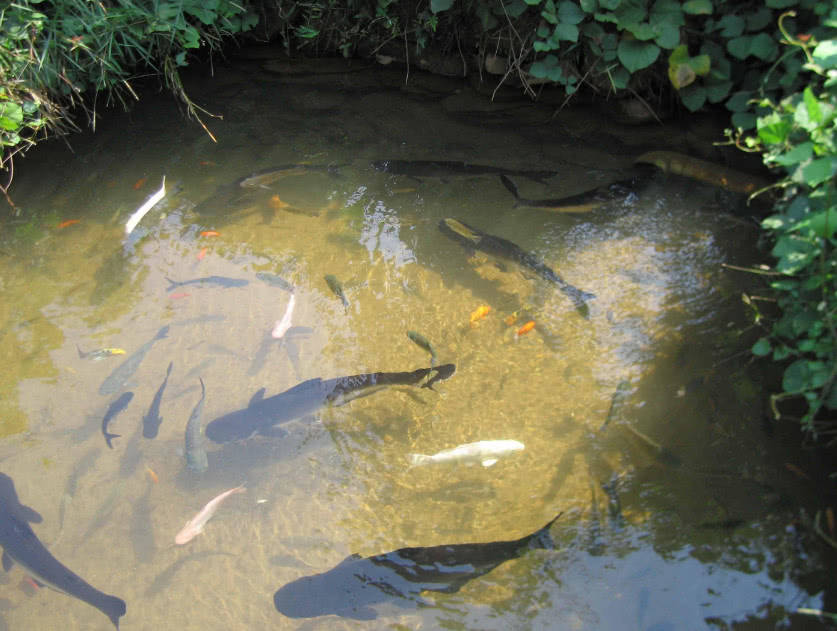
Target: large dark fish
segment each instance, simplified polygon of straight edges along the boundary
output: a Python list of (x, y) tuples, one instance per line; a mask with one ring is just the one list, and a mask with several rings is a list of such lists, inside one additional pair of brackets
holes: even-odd
[(345, 295), (343, 287), (339, 280), (332, 274), (324, 275), (324, 279), (331, 290), (341, 301), (346, 312), (349, 310), (350, 304)]
[(354, 375), (325, 380), (315, 378), (300, 383), (286, 391), (264, 399), (264, 387), (255, 393), (246, 408), (222, 416), (206, 424), (205, 435), (214, 442), (221, 443), (247, 438), (257, 432), (267, 433), (278, 424), (302, 417), (315, 411), (325, 405), (340, 405), (390, 385), (414, 385), (429, 388), (437, 381), (449, 378), (455, 371), (454, 363), (417, 370), (410, 372), (383, 372)]
[(495, 166), (475, 164), (459, 161), (409, 160), (382, 160), (371, 162), (372, 167), (376, 170), (397, 175), (404, 175), (417, 178), (426, 177), (471, 177), (489, 175), (512, 175), (526, 177), (535, 181), (541, 182), (545, 179), (556, 175), (557, 171), (533, 170), (518, 170)]
[(549, 267), (534, 255), (524, 250), (512, 242), (497, 236), (487, 234), (460, 221), (452, 218), (445, 218), (440, 221), (439, 227), (442, 232), (453, 239), (470, 248), (482, 251), (493, 256), (509, 260), (533, 271), (546, 280), (558, 286), (561, 291), (570, 298), (579, 313), (585, 317), (589, 317), (589, 309), (585, 301), (595, 298), (594, 294), (579, 289), (569, 284), (560, 277)]
[(294, 292), (294, 286), (286, 280), (275, 274), (267, 272), (256, 272), (256, 278), (272, 286), (278, 287), (289, 292)]
[(118, 630), (119, 618), (126, 613), (126, 605), (124, 601), (114, 596), (108, 595), (94, 588), (58, 561), (43, 545), (30, 527), (28, 522), (41, 523), (42, 517), (35, 511), (19, 502), (12, 478), (0, 472), (0, 544), (3, 548), (2, 565), (7, 571), (15, 561), (38, 581), (76, 598), (102, 611)]
[(192, 279), (185, 281), (175, 281), (167, 277), (166, 279), (170, 284), (166, 290), (168, 292), (177, 287), (194, 284), (211, 284), (226, 288), (235, 287), (240, 287), (248, 285), (249, 281), (245, 279), (239, 279), (214, 275), (211, 276)]
[(159, 413), (161, 400), (173, 367), (173, 362), (170, 362), (165, 378), (155, 395), (147, 414), (143, 418), (143, 436), (148, 439), (152, 439), (157, 436), (159, 427), (162, 421)]
[(103, 436), (105, 437), (106, 443), (109, 448), (113, 449), (112, 439), (121, 436), (116, 434), (110, 433), (107, 430), (108, 423), (127, 406), (134, 396), (134, 392), (125, 392), (110, 404), (103, 419), (101, 428)]
[(100, 395), (106, 395), (115, 393), (123, 389), (155, 342), (166, 337), (170, 327), (167, 325), (161, 328), (154, 337), (143, 345), (120, 364), (103, 382), (98, 391)]
[(200, 419), (205, 399), (206, 390), (202, 379), (199, 379), (202, 391), (201, 398), (195, 406), (188, 420), (185, 432), (185, 457), (187, 462), (187, 466), (194, 471), (201, 472), (205, 471), (208, 467), (208, 458), (203, 443), (201, 421)]
[(285, 585), (274, 593), (274, 605), (283, 615), (294, 618), (307, 618), (331, 614), (359, 620), (371, 620), (378, 616), (372, 606), (391, 599), (404, 606), (407, 601), (421, 602), (421, 592), (426, 591), (455, 593), (468, 582), (491, 571), (502, 563), (520, 556), (530, 549), (550, 549), (555, 547), (549, 530), (560, 514), (542, 528), (517, 540), (485, 543), (444, 545), (429, 547), (404, 548), (387, 553), (364, 558), (353, 554), (327, 572), (303, 577)]
[(295, 176), (306, 175), (312, 173), (325, 173), (332, 176), (339, 176), (339, 165), (322, 165), (288, 164), (264, 169), (247, 176), (243, 177), (236, 181), (237, 185), (242, 188), (268, 188), (268, 185), (280, 179), (291, 176)]
[(650, 180), (650, 174), (643, 176), (636, 176), (614, 182), (577, 194), (559, 198), (545, 199), (527, 199), (520, 196), (517, 187), (512, 180), (501, 173), (500, 178), (505, 187), (511, 192), (515, 199), (514, 207), (534, 207), (552, 211), (567, 213), (582, 213), (589, 212), (609, 202), (625, 199), (634, 194), (645, 184)]

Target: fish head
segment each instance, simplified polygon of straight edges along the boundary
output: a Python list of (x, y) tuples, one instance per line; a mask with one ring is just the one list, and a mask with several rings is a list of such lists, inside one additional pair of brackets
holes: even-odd
[(0, 516), (4, 513), (10, 516), (15, 517), (24, 522), (40, 523), (44, 520), (41, 515), (33, 509), (20, 503), (12, 478), (5, 474), (0, 473)]
[(457, 240), (473, 245), (479, 242), (481, 235), (471, 227), (456, 219), (452, 218), (445, 218), (440, 220), (439, 227), (441, 231)]

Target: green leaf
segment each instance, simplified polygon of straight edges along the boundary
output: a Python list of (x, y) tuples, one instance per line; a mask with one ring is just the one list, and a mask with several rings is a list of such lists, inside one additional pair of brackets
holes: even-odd
[(837, 172), (837, 156), (830, 155), (814, 160), (802, 168), (802, 174), (807, 184), (812, 187), (819, 186), (833, 177)]
[(753, 346), (751, 350), (752, 353), (757, 356), (764, 356), (770, 353), (771, 349), (770, 341), (766, 338), (760, 338)]
[(668, 26), (678, 28), (685, 25), (685, 18), (679, 1), (675, 0), (656, 0), (651, 8), (649, 16), (649, 23), (663, 27)]
[(751, 54), (763, 60), (770, 61), (777, 55), (777, 45), (774, 39), (766, 33), (762, 32), (754, 36), (751, 41), (750, 50)]
[(435, 14), (440, 12), (449, 10), (453, 4), (453, 0), (430, 0), (430, 4), (431, 12)]
[(734, 93), (727, 102), (726, 105), (727, 109), (733, 112), (743, 112), (750, 107), (749, 102), (752, 97), (752, 93), (748, 91), (740, 91)]
[(728, 41), (726, 47), (728, 52), (735, 57), (742, 60), (749, 56), (751, 54), (752, 40), (752, 36), (746, 35), (744, 36), (737, 37)]
[(709, 80), (704, 83), (707, 93), (707, 98), (710, 103), (718, 103), (722, 101), (727, 97), (732, 86), (732, 82), (727, 80), (716, 81), (714, 80)]
[(667, 23), (663, 23), (661, 24), (655, 24), (655, 30), (657, 34), (654, 40), (655, 43), (662, 48), (669, 49), (675, 48), (680, 42), (680, 30), (678, 26)]
[(789, 151), (774, 157), (771, 161), (782, 166), (789, 166), (807, 161), (813, 156), (813, 143), (808, 141), (794, 147)]
[(691, 111), (696, 111), (702, 107), (705, 103), (707, 98), (706, 89), (702, 85), (692, 84), (679, 91), (679, 95), (684, 105)]
[(598, 4), (597, 0), (580, 0), (581, 9), (585, 12), (589, 14), (593, 14), (598, 8)]
[(791, 124), (786, 120), (774, 112), (758, 119), (757, 127), (759, 138), (767, 144), (780, 144), (785, 142), (791, 129)]
[(830, 208), (825, 211), (816, 213), (795, 225), (792, 230), (804, 232), (809, 230), (820, 237), (831, 239), (837, 229), (837, 209)]
[(735, 112), (731, 117), (731, 121), (734, 127), (744, 130), (754, 129), (756, 123), (756, 117), (754, 114), (747, 112)]
[(803, 99), (808, 113), (809, 119), (817, 123), (822, 122), (822, 114), (819, 103), (810, 87), (811, 86), (806, 86), (803, 92)]
[(599, 4), (602, 8), (613, 11), (619, 7), (621, 3), (621, 0), (599, 0)]
[(734, 38), (739, 36), (744, 32), (745, 20), (737, 15), (724, 15), (718, 22), (718, 27), (722, 28), (721, 36), (725, 38)]
[(8, 101), (0, 102), (0, 128), (10, 131), (16, 130), (21, 127), (23, 119), (23, 110), (19, 104)]
[(760, 7), (758, 10), (745, 16), (746, 20), (746, 30), (749, 32), (756, 32), (763, 31), (773, 20), (773, 14), (767, 7)]
[(578, 40), (579, 30), (577, 26), (570, 24), (561, 23), (556, 26), (553, 35), (553, 39), (560, 41), (564, 40), (568, 41), (577, 42)]
[(793, 393), (798, 393), (810, 388), (811, 378), (812, 376), (808, 361), (803, 359), (798, 359), (791, 364), (784, 372), (782, 386), (784, 392)]
[(558, 4), (558, 16), (561, 23), (576, 25), (584, 21), (585, 15), (577, 4), (568, 0), (564, 0)]
[(681, 6), (684, 12), (691, 15), (711, 15), (713, 12), (713, 8), (711, 0), (688, 0)]
[(825, 69), (830, 69), (837, 68), (837, 39), (832, 38), (821, 42), (816, 46), (812, 54), (816, 64)]
[(644, 41), (654, 39), (656, 35), (656, 31), (649, 23), (642, 23), (640, 24), (634, 24), (626, 26), (626, 30), (633, 34), (637, 40)]
[(616, 90), (625, 89), (630, 79), (630, 74), (626, 68), (620, 66), (609, 73), (613, 86)]
[(623, 38), (620, 42), (617, 51), (618, 57), (623, 66), (632, 73), (647, 67), (654, 63), (658, 57), (661, 49), (656, 45), (652, 43), (635, 41)]

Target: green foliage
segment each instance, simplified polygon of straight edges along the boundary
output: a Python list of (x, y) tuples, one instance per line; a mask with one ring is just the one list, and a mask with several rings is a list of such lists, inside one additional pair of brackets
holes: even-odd
[[(176, 68), (186, 65), (188, 52), (203, 47), (218, 48), (223, 37), (251, 29), (257, 17), (233, 0), (121, 0), (117, 2), (80, 0), (17, 0), (0, 10), (0, 167), (10, 170), (14, 154), (30, 146), (46, 131), (61, 132), (73, 127), (68, 115), (68, 108), (96, 101), (83, 99), (86, 91), (104, 92), (108, 99), (136, 98), (129, 81), (139, 72), (165, 73), (168, 84), (176, 90), (180, 86)], [(194, 114), (192, 105), (181, 90), (178, 94)], [(95, 122), (95, 113), (90, 111), (90, 119)]]
[(778, 185), (784, 193), (773, 214), (764, 220), (762, 226), (772, 238), (776, 278), (770, 285), (776, 296), (781, 315), (771, 326), (767, 334), (754, 344), (752, 351), (755, 356), (771, 356), (774, 361), (790, 361), (783, 374), (782, 392), (772, 397), (774, 412), (779, 415), (777, 403), (786, 398), (802, 398), (808, 407), (801, 419), (804, 428), (816, 434), (825, 424), (836, 425), (837, 421), (823, 420), (822, 415), (837, 409), (837, 218), (837, 49), (837, 7), (832, 7), (816, 34), (789, 35), (781, 18), (779, 22), (786, 46), (803, 60), (804, 87), (778, 101), (763, 99), (756, 103), (763, 113), (756, 118), (755, 135), (742, 139), (739, 129), (736, 140), (744, 149), (761, 151), (766, 165), (777, 169), (785, 175)]

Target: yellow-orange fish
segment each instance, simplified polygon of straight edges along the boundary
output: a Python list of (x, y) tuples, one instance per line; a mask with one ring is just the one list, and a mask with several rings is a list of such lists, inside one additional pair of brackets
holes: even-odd
[(280, 199), (279, 195), (273, 195), (270, 199), (270, 204), (272, 208), (276, 209), (280, 209), (289, 207), (291, 205)]
[(471, 326), (475, 326), (478, 321), (483, 318), (491, 311), (491, 307), (486, 305), (480, 305), (475, 311), (471, 313), (470, 318), (470, 322)]
[(155, 484), (159, 483), (159, 479), (157, 475), (150, 467), (146, 466), (146, 470), (150, 478)]
[(66, 220), (59, 223), (57, 227), (60, 229), (79, 223), (81, 221), (78, 219), (69, 219), (71, 220)]
[(215, 237), (220, 236), (220, 233), (216, 231), (212, 230), (207, 230), (209, 231), (204, 231), (200, 232), (200, 236), (205, 237)]
[(519, 336), (529, 332), (530, 331), (535, 328), (535, 321), (529, 321), (517, 330), (516, 334)]

